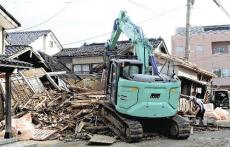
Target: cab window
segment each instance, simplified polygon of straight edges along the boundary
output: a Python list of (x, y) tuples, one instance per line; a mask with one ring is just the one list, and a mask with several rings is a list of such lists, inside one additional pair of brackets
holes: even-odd
[(136, 74), (140, 74), (141, 71), (140, 66), (136, 65), (125, 65), (123, 68), (122, 73), (122, 77), (128, 79), (133, 77), (135, 73)]

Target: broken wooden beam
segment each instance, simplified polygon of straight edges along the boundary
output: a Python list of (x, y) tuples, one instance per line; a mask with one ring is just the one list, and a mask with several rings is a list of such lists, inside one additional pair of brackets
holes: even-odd
[(106, 130), (110, 128), (107, 126), (90, 126), (83, 128), (87, 131), (93, 131)]
[(53, 86), (59, 91), (61, 91), (61, 89), (55, 82), (51, 77), (50, 75), (46, 73), (46, 75), (45, 73), (46, 77)]

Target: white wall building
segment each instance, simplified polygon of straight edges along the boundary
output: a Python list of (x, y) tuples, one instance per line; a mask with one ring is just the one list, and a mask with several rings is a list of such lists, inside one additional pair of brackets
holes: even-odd
[(33, 31), (17, 32), (11, 32), (6, 34), (8, 35), (6, 39), (8, 45), (27, 45), (32, 47), (34, 51), (41, 51), (51, 56), (62, 50), (62, 46), (54, 34), (51, 30), (41, 30), (37, 31)]
[(0, 5), (0, 54), (5, 54), (5, 45), (4, 41), (6, 36), (5, 34), (5, 30), (12, 29), (16, 28), (21, 26), (21, 24), (8, 12)]

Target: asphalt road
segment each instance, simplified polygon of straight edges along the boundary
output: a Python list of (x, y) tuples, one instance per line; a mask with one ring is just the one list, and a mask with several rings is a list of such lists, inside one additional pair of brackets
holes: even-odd
[[(162, 136), (158, 136), (154, 137), (150, 140), (145, 140), (141, 142), (137, 143), (133, 143), (131, 144), (124, 142), (120, 141), (108, 146), (115, 147), (230, 147), (230, 130), (224, 129), (226, 130), (210, 131), (195, 131), (188, 139), (184, 140), (175, 140), (167, 138)], [(66, 146), (71, 147), (76, 146), (80, 146), (84, 147), (89, 146), (98, 147), (102, 145), (89, 145), (87, 141), (83, 141), (73, 142), (64, 143), (59, 141), (49, 141), (47, 142), (36, 142), (38, 147), (59, 147)]]

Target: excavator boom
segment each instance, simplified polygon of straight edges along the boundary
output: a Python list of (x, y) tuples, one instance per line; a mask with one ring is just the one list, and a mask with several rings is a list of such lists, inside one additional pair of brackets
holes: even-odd
[(134, 47), (134, 48), (133, 52), (136, 57), (137, 55), (138, 60), (140, 60), (143, 64), (142, 74), (147, 74), (150, 72), (149, 63), (149, 57), (151, 57), (151, 63), (153, 62), (152, 66), (154, 66), (154, 73), (158, 73), (156, 65), (156, 62), (153, 54), (153, 50), (151, 45), (149, 41), (145, 37), (142, 28), (134, 24), (128, 16), (126, 11), (121, 11), (118, 18), (114, 21), (113, 31), (111, 37), (110, 41), (109, 39), (106, 45), (107, 50), (111, 51), (116, 49), (116, 44), (122, 32), (127, 36), (132, 43)]

